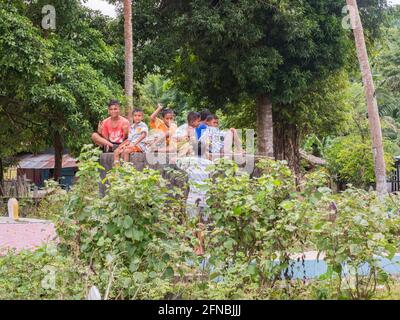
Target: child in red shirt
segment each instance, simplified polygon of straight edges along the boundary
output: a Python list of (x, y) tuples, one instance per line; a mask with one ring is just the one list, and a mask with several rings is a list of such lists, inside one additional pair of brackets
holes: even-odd
[(110, 117), (104, 120), (99, 122), (98, 128), (97, 132), (92, 134), (92, 139), (95, 144), (101, 146), (105, 152), (113, 152), (121, 143), (127, 139), (129, 131), (130, 124), (128, 120), (120, 115), (120, 106), (118, 101), (112, 99), (108, 106), (108, 112)]

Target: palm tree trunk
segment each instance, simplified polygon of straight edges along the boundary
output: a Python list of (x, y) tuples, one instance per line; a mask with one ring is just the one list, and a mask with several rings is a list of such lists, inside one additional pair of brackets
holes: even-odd
[(127, 102), (127, 115), (130, 120), (132, 116), (133, 102), (133, 49), (132, 26), (132, 0), (124, 0), (124, 29), (125, 51), (125, 94)]
[(373, 151), (376, 181), (376, 189), (379, 195), (387, 194), (386, 175), (386, 167), (384, 157), (381, 126), (378, 110), (375, 89), (370, 66), (365, 42), (363, 29), (356, 0), (346, 0), (348, 6), (353, 9), (350, 12), (351, 24), (353, 29), (355, 40), (358, 58), (362, 75), (364, 86), (367, 104)]
[(54, 180), (58, 182), (60, 182), (62, 167), (62, 158), (63, 146), (60, 133), (56, 130), (54, 137), (54, 146), (53, 144), (55, 155), (54, 174)]
[(4, 196), (3, 192), (4, 184), (4, 170), (2, 158), (0, 158), (0, 196)]
[(272, 107), (272, 103), (270, 98), (267, 94), (262, 94), (257, 97), (257, 154), (273, 158), (274, 157), (273, 138), (273, 124)]

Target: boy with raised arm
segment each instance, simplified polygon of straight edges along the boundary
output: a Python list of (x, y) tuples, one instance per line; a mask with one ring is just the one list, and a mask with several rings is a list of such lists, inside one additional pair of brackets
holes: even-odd
[[(174, 112), (171, 110), (166, 108), (158, 102), (157, 108), (154, 112), (150, 117), (150, 128), (153, 129), (151, 133), (151, 137), (148, 138), (146, 143), (149, 144), (151, 150), (161, 152), (169, 152), (170, 139), (173, 134), (177, 128), (177, 126), (174, 121)], [(161, 118), (157, 118), (159, 114), (161, 114)]]

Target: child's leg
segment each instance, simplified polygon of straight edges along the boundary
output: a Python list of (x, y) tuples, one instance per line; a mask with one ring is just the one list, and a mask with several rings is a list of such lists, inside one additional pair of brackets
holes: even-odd
[(224, 138), (224, 142), (223, 151), (224, 156), (226, 157), (232, 154), (232, 153), (233, 135), (231, 131), (229, 131), (225, 134)]
[(124, 150), (124, 146), (120, 145), (122, 146), (119, 146), (114, 152), (114, 163), (118, 162), (118, 161), (120, 157), (120, 156)]
[(194, 233), (195, 237), (198, 239), (199, 243), (199, 244), (195, 246), (194, 250), (195, 254), (200, 256), (205, 254), (204, 245), (204, 234), (205, 228), (204, 224), (200, 223), (197, 224), (197, 229)]
[(139, 153), (143, 152), (142, 149), (138, 146), (127, 146), (125, 150), (123, 152), (123, 158), (125, 162), (128, 162), (131, 154), (134, 153)]
[(235, 148), (235, 152), (236, 151), (239, 153), (243, 153), (242, 142), (240, 138), (236, 129), (234, 129), (233, 132), (233, 140)]
[(123, 151), (123, 154), (122, 152), (124, 162), (129, 162), (130, 154), (131, 154), (130, 149), (127, 149)]

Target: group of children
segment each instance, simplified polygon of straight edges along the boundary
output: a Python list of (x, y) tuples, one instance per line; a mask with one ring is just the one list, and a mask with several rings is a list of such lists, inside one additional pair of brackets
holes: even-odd
[(189, 112), (187, 116), (187, 122), (178, 128), (174, 121), (175, 115), (173, 111), (159, 104), (154, 112), (150, 117), (150, 132), (148, 127), (144, 122), (144, 112), (138, 108), (134, 110), (130, 121), (120, 115), (120, 105), (118, 101), (112, 99), (108, 106), (109, 117), (99, 123), (97, 132), (93, 133), (92, 140), (98, 145), (102, 147), (105, 152), (114, 152), (114, 162), (117, 163), (122, 156), (123, 161), (128, 161), (131, 154), (137, 152), (175, 152), (179, 156), (204, 156), (210, 159), (217, 154), (232, 153), (232, 146), (235, 146), (235, 152), (242, 153), (242, 149), (241, 142), (236, 129), (232, 128), (226, 132), (219, 129), (219, 122), (218, 117), (207, 110), (200, 112)]
[[(178, 157), (204, 156), (207, 160), (196, 158), (184, 158), (206, 162), (223, 154), (233, 153), (232, 145), (235, 149), (235, 153), (243, 153), (242, 144), (236, 130), (232, 128), (226, 131), (219, 130), (219, 118), (207, 110), (200, 112), (188, 112), (186, 123), (178, 127), (175, 122), (175, 115), (173, 111), (159, 104), (154, 112), (150, 117), (150, 131), (144, 120), (144, 111), (135, 108), (129, 120), (120, 115), (120, 103), (113, 99), (108, 106), (109, 117), (99, 123), (97, 132), (92, 134), (92, 140), (106, 152), (114, 152), (114, 164), (119, 163), (121, 156), (124, 161), (129, 161), (130, 155), (136, 152), (155, 152), (176, 153)], [(204, 255), (204, 237), (202, 228), (195, 234), (199, 241), (199, 245), (194, 248), (197, 255)]]

